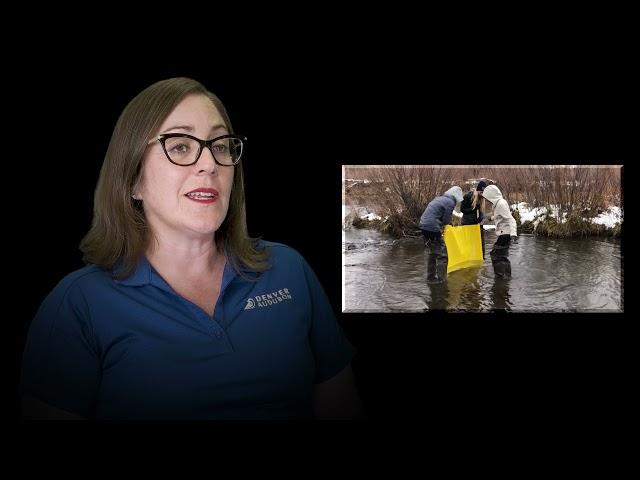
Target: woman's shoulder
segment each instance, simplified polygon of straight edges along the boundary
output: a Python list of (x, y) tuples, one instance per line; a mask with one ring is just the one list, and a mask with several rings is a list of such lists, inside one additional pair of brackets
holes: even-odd
[(88, 265), (70, 273), (63, 277), (53, 289), (51, 294), (55, 296), (60, 296), (64, 297), (76, 292), (81, 291), (85, 293), (113, 284), (114, 281), (111, 275), (104, 269), (95, 265)]
[(80, 312), (86, 310), (86, 306), (90, 304), (96, 299), (104, 299), (114, 281), (109, 273), (103, 269), (94, 265), (88, 265), (64, 276), (49, 292), (42, 302), (39, 311), (43, 318), (54, 319), (59, 317), (60, 313), (69, 311)]
[(312, 281), (315, 277), (314, 269), (311, 263), (306, 259), (304, 255), (294, 248), (283, 243), (260, 240), (258, 245), (269, 249), (270, 275), (278, 276), (283, 275), (289, 278), (297, 278), (302, 282), (307, 282)]
[(271, 266), (270, 270), (275, 272), (282, 271), (285, 269), (291, 272), (296, 271), (301, 272), (305, 272), (312, 269), (311, 265), (304, 255), (294, 248), (283, 243), (260, 240), (259, 243), (263, 248), (269, 248), (269, 262)]
[(507, 200), (503, 197), (501, 197), (496, 203), (496, 207), (498, 207), (498, 206), (503, 209), (505, 208), (508, 210), (510, 210), (509, 204)]
[(295, 249), (282, 243), (263, 240), (262, 239), (258, 241), (258, 249), (268, 249), (273, 262), (285, 260), (292, 260), (299, 261), (304, 259), (300, 253)]

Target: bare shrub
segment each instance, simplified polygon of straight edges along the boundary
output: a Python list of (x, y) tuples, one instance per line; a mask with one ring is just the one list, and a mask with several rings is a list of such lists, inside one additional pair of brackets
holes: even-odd
[(451, 187), (460, 183), (453, 169), (436, 166), (386, 166), (370, 170), (371, 186), (375, 189), (377, 206), (383, 217), (388, 217), (387, 221), (395, 225), (391, 230), (408, 234), (416, 234), (419, 219), (429, 201), (442, 194)]
[[(466, 192), (473, 188), (479, 179), (484, 178), (491, 184), (496, 184), (510, 204), (525, 202), (532, 208), (543, 208), (554, 215), (553, 221), (549, 220), (539, 225), (539, 234), (563, 236), (573, 234), (583, 235), (600, 233), (591, 223), (581, 220), (595, 217), (614, 204), (622, 207), (621, 172), (619, 168), (596, 168), (592, 166), (564, 166), (534, 165), (518, 167), (487, 165), (443, 166), (408, 166), (382, 165), (363, 168), (345, 168), (345, 178), (355, 179), (344, 186), (353, 201), (364, 204), (387, 220), (380, 222), (380, 228), (396, 236), (419, 234), (418, 224), (420, 216), (429, 202), (456, 184)], [(520, 225), (520, 213), (516, 209), (514, 216), (519, 227), (525, 232), (533, 228), (530, 222)], [(482, 205), (485, 211), (491, 209), (491, 205), (487, 201)]]

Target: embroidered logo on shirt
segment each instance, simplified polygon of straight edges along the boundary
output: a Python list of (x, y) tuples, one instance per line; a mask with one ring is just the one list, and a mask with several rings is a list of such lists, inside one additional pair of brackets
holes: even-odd
[(253, 309), (257, 307), (264, 307), (276, 304), (283, 301), (292, 299), (291, 295), (287, 287), (280, 290), (266, 294), (260, 295), (255, 296), (248, 299), (244, 310)]

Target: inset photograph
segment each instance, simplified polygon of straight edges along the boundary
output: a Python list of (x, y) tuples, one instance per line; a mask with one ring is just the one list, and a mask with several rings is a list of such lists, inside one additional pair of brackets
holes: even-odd
[(622, 236), (623, 216), (622, 165), (344, 165), (342, 175), (342, 227), (343, 231), (342, 312), (497, 312), (623, 312), (623, 269)]

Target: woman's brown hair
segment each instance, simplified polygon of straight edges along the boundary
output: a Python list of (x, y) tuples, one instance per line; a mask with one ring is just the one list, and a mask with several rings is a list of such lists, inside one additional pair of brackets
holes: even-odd
[[(94, 197), (94, 214), (91, 228), (80, 244), (84, 262), (97, 265), (111, 271), (118, 279), (126, 278), (133, 273), (140, 258), (145, 252), (151, 240), (150, 231), (141, 202), (132, 198), (133, 189), (140, 177), (145, 150), (149, 141), (176, 106), (188, 95), (204, 95), (210, 99), (225, 121), (229, 133), (233, 133), (230, 119), (222, 102), (197, 81), (187, 78), (172, 78), (155, 83), (141, 92), (127, 105), (116, 123), (101, 170)], [(250, 238), (247, 231), (242, 161), (235, 166), (233, 183), (227, 216), (215, 234), (215, 241), (218, 249), (224, 251), (236, 271), (241, 274), (246, 270), (261, 272), (268, 268), (268, 251), (257, 249), (257, 239)]]

